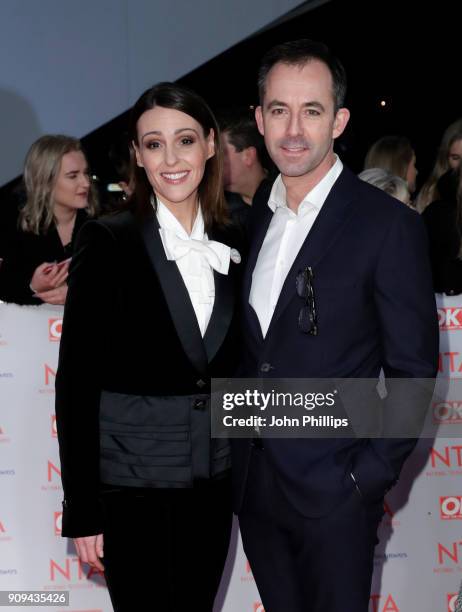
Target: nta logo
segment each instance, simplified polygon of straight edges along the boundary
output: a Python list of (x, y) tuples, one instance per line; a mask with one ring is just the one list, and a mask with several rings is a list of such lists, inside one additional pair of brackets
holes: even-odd
[(53, 474), (56, 474), (60, 479), (61, 475), (61, 472), (59, 468), (53, 463), (49, 460), (48, 459), (47, 466), (47, 478), (48, 482), (52, 482), (53, 478)]
[(386, 595), (375, 594), (370, 596), (370, 600), (372, 605), (372, 612), (400, 612), (400, 610), (391, 594)]
[(438, 564), (443, 565), (447, 562), (458, 564), (460, 557), (460, 547), (462, 543), (461, 541), (456, 541), (447, 547), (440, 543), (437, 544)]
[(53, 382), (56, 376), (56, 371), (51, 368), (48, 364), (44, 364), (45, 385), (48, 386), (51, 384), (51, 380), (53, 379)]
[(253, 611), (256, 612), (265, 612), (264, 609), (264, 608), (261, 602), (255, 602), (253, 607)]
[(462, 446), (458, 445), (452, 446), (446, 446), (441, 452), (433, 448), (430, 451), (430, 458), (432, 469), (442, 465), (449, 468), (454, 467), (462, 467)]
[(60, 579), (60, 576), (64, 577), (67, 581), (78, 581), (82, 580), (86, 577), (87, 579), (94, 575), (100, 575), (103, 573), (98, 570), (90, 568), (87, 574), (86, 572), (85, 574), (82, 563), (79, 558), (75, 557), (71, 558), (67, 557), (62, 565), (53, 559), (50, 559), (50, 580), (54, 582)]

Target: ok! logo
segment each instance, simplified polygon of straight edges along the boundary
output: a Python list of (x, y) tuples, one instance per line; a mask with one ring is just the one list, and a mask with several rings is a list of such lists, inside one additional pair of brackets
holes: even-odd
[(458, 594), (456, 593), (457, 594), (451, 593), (453, 594), (447, 594), (447, 596), (448, 612), (455, 612), (456, 608), (456, 603)]
[(433, 403), (432, 407), (433, 415), (433, 423), (438, 424), (453, 425), (462, 423), (462, 401), (450, 401), (448, 400), (443, 402)]
[(462, 307), (454, 307), (450, 308), (437, 308), (438, 318), (440, 329), (445, 331), (456, 330), (462, 329)]
[(462, 520), (462, 496), (445, 496), (440, 498), (440, 516), (442, 520)]
[(48, 320), (49, 337), (50, 342), (59, 342), (61, 338), (62, 328), (62, 318), (52, 318)]
[(62, 512), (54, 512), (54, 527), (55, 535), (59, 536), (62, 532)]

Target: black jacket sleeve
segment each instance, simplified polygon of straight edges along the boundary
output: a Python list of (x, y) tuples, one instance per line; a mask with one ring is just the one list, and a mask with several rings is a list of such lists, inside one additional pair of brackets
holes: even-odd
[(56, 382), (56, 417), (64, 494), (62, 535), (69, 537), (79, 537), (102, 533), (102, 522), (99, 497), (99, 403), (101, 391), (101, 371), (104, 358), (105, 337), (110, 326), (111, 306), (116, 290), (116, 259), (115, 240), (110, 230), (98, 222), (89, 222), (80, 232), (70, 270)]

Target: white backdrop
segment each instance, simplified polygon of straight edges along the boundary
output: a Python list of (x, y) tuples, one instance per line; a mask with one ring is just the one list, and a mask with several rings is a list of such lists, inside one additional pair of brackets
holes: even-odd
[[(79, 564), (72, 546), (60, 536), (62, 487), (60, 483), (58, 450), (54, 419), (54, 382), (61, 329), (62, 310), (56, 306), (24, 307), (0, 304), (0, 590), (70, 590), (70, 608), (44, 607), (40, 609), (73, 612), (108, 612), (112, 610), (102, 576)], [(386, 499), (386, 513), (380, 529), (380, 543), (377, 548), (370, 612), (452, 612), (454, 598), (462, 576), (462, 441), (455, 437), (433, 440), (422, 440), (406, 465), (401, 480)], [(215, 612), (264, 612), (235, 528), (233, 542)], [(441, 334), (440, 377), (462, 378), (462, 297), (438, 298)], [(445, 432), (462, 422), (462, 398), (452, 397), (451, 401), (434, 407), (435, 418), (445, 422)], [(337, 570), (332, 566), (332, 582)], [(95, 319), (95, 336), (99, 330)], [(81, 363), (83, 377), (86, 365)], [(86, 435), (82, 432), (82, 445)]]

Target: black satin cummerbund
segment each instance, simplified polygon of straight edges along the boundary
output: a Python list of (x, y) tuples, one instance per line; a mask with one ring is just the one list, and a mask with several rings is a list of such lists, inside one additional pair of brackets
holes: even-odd
[(139, 396), (103, 391), (100, 404), (100, 481), (107, 484), (134, 487), (192, 487), (194, 480), (216, 477), (230, 468), (230, 450), (228, 441), (224, 439), (210, 439), (210, 396), (202, 394), (186, 396)]

